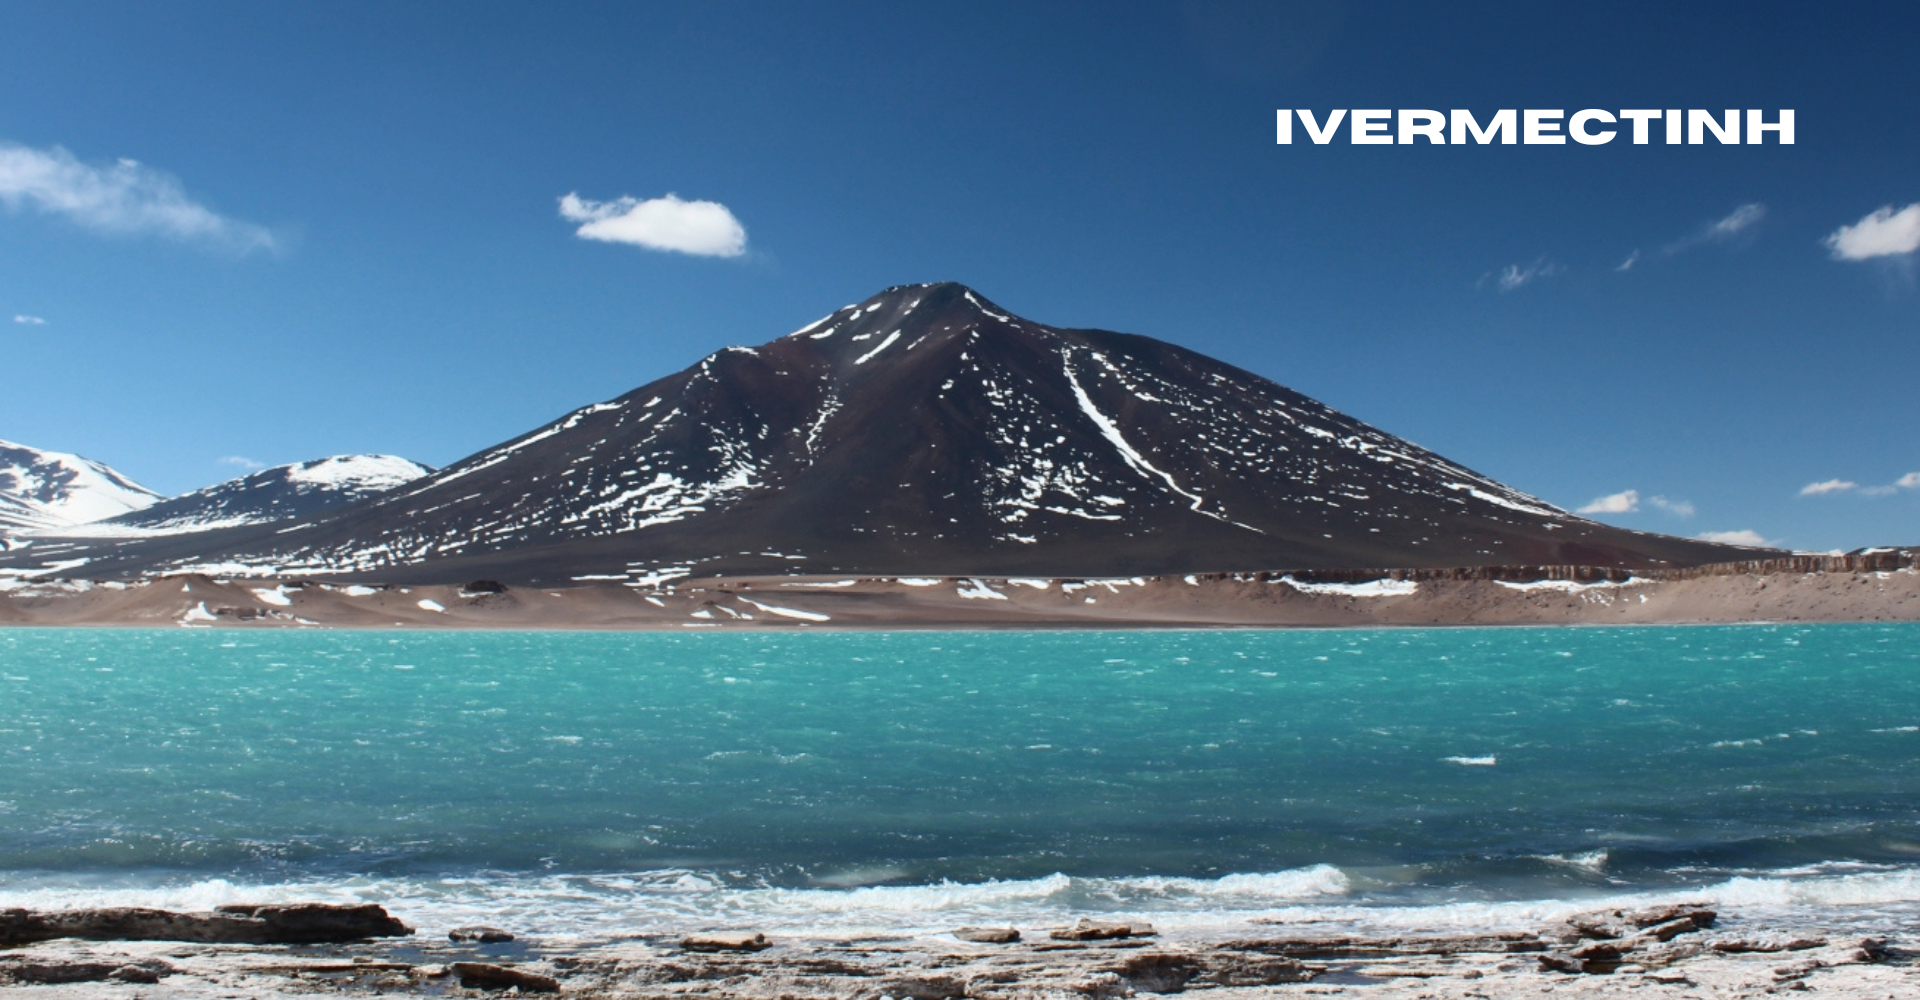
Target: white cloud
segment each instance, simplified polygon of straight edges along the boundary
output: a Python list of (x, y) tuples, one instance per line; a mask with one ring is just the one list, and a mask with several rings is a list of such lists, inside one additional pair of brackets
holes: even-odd
[(1528, 265), (1510, 264), (1500, 271), (1484, 276), (1481, 280), (1483, 284), (1488, 278), (1493, 278), (1501, 292), (1507, 292), (1515, 290), (1539, 279), (1553, 276), (1561, 272), (1561, 266), (1541, 258)]
[(1651, 506), (1678, 517), (1685, 518), (1693, 516), (1696, 512), (1695, 504), (1685, 500), (1675, 500), (1662, 496), (1653, 496), (1647, 501)]
[(38, 326), (48, 324), (44, 318), (36, 316), (23, 314), (16, 314), (13, 318), (13, 322), (17, 324)]
[(242, 456), (224, 456), (217, 461), (222, 464), (235, 465), (247, 470), (256, 470), (266, 467), (264, 463)]
[(1864, 217), (1854, 225), (1844, 225), (1826, 238), (1825, 242), (1835, 260), (1856, 261), (1877, 257), (1910, 254), (1920, 248), (1920, 201), (1896, 211), (1892, 206), (1884, 206)]
[(670, 193), (661, 198), (642, 200), (624, 197), (608, 202), (589, 201), (572, 192), (560, 199), (560, 215), (567, 220), (582, 223), (575, 233), (584, 239), (633, 244), (651, 249), (702, 256), (737, 257), (745, 253), (747, 235), (743, 226), (724, 205), (709, 201), (685, 201)]
[[(1904, 475), (1890, 484), (1869, 486), (1859, 489), (1864, 496), (1881, 497), (1893, 495), (1904, 489), (1920, 489), (1920, 472), (1912, 472)], [(1802, 490), (1804, 496), (1810, 491), (1822, 493), (1840, 491), (1853, 488), (1856, 484), (1834, 480), (1827, 483), (1812, 484)], [(1815, 487), (1823, 487), (1816, 491)]]
[(1725, 239), (1730, 238), (1746, 230), (1763, 219), (1767, 211), (1765, 205), (1758, 203), (1747, 203), (1739, 206), (1727, 216), (1709, 225), (1706, 231), (1707, 237), (1711, 239)]
[(1859, 486), (1856, 482), (1842, 480), (1837, 478), (1808, 484), (1799, 491), (1799, 495), (1804, 496), (1823, 495), (1854, 490)]
[(224, 246), (243, 252), (274, 249), (277, 241), (267, 229), (252, 223), (226, 218), (187, 197), (177, 177), (124, 158), (109, 165), (84, 164), (63, 148), (37, 149), (0, 142), (0, 202), (14, 211), (26, 206), (67, 219), (88, 228), (107, 233), (157, 236)]
[[(1629, 489), (1617, 493), (1599, 497), (1576, 511), (1582, 514), (1618, 514), (1633, 513), (1640, 510), (1641, 496), (1637, 490)], [(1696, 512), (1694, 504), (1689, 501), (1671, 499), (1664, 496), (1654, 496), (1645, 499), (1648, 505), (1671, 515), (1684, 518), (1693, 516)]]
[(1628, 513), (1638, 510), (1639, 495), (1637, 490), (1630, 489), (1618, 493), (1600, 497), (1578, 509), (1577, 513), (1585, 514)]
[(1731, 531), (1707, 531), (1696, 536), (1702, 540), (1724, 544), (1754, 547), (1774, 547), (1774, 543), (1750, 529)]
[(1727, 216), (1709, 223), (1693, 234), (1666, 246), (1662, 251), (1669, 256), (1692, 248), (1709, 243), (1723, 243), (1732, 241), (1758, 224), (1767, 214), (1766, 205), (1759, 203), (1747, 203), (1737, 207)]
[(1641, 257), (1641, 250), (1635, 249), (1630, 254), (1622, 263), (1614, 269), (1618, 272), (1625, 272), (1631, 270)]

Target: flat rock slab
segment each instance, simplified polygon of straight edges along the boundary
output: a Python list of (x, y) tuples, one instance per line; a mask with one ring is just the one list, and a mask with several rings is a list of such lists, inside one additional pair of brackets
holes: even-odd
[(1792, 937), (1788, 938), (1741, 938), (1716, 940), (1707, 945), (1710, 950), (1725, 953), (1769, 953), (1806, 950), (1827, 947), (1828, 939), (1824, 937)]
[(458, 979), (463, 987), (472, 989), (503, 990), (518, 988), (521, 992), (553, 993), (560, 991), (560, 985), (556, 978), (507, 967), (485, 963), (456, 962), (450, 965), (447, 970)]
[(954, 937), (960, 940), (978, 943), (1003, 944), (1018, 942), (1022, 936), (1017, 929), (1009, 927), (994, 928), (978, 927), (963, 927), (955, 929), (952, 933)]
[(449, 940), (456, 943), (494, 943), (511, 942), (515, 940), (515, 934), (502, 929), (485, 926), (467, 926), (451, 929), (448, 934)]
[(28, 956), (11, 956), (0, 959), (0, 985), (58, 984), (114, 981), (142, 984), (157, 984), (161, 978), (177, 971), (169, 963), (151, 958), (132, 961), (69, 959)]
[(0, 944), (23, 944), (67, 938), (90, 940), (170, 940), (215, 943), (292, 944), (338, 943), (373, 938), (411, 935), (414, 930), (374, 904), (342, 905), (316, 904), (241, 904), (218, 907), (212, 912), (180, 912), (138, 907), (120, 907), (55, 911), (16, 909), (0, 910)]
[(1157, 934), (1151, 924), (1107, 922), (1094, 921), (1083, 918), (1070, 927), (1056, 928), (1048, 932), (1051, 939), (1063, 941), (1089, 941), (1151, 936)]
[(770, 947), (771, 943), (764, 934), (757, 932), (718, 932), (712, 933), (689, 935), (680, 942), (683, 950), (699, 952), (746, 952), (759, 951)]
[(929, 975), (890, 978), (880, 981), (875, 987), (882, 996), (915, 1000), (956, 1000), (967, 996), (967, 983), (956, 976), (935, 974)]
[(1236, 939), (1219, 944), (1222, 949), (1287, 955), (1299, 958), (1327, 959), (1348, 958), (1370, 958), (1394, 955), (1419, 955), (1496, 954), (1546, 951), (1549, 942), (1532, 933), (1504, 932), (1479, 935), (1425, 935), (1385, 937), (1322, 936), (1290, 938)]
[(1711, 927), (1718, 917), (1715, 911), (1701, 904), (1675, 904), (1643, 910), (1622, 910), (1596, 911), (1574, 915), (1567, 918), (1560, 936), (1564, 938), (1614, 939), (1648, 934), (1664, 942), (1679, 934)]

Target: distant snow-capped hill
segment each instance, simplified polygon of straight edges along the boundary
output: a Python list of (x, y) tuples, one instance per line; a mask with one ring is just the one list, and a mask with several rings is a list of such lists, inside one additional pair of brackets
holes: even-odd
[(317, 513), (329, 508), (374, 496), (432, 473), (431, 468), (400, 457), (385, 455), (346, 455), (270, 468), (153, 504), (145, 508), (67, 530), (57, 529), (46, 533), (69, 537), (104, 537), (179, 534), (264, 523)]
[(163, 499), (161, 495), (140, 485), (110, 467), (73, 454), (48, 451), (0, 440), (0, 537), (39, 530), (66, 528), (143, 509)]

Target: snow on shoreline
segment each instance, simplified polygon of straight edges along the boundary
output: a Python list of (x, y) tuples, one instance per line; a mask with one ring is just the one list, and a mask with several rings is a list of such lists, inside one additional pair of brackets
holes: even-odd
[(1297, 580), (1291, 574), (1280, 578), (1278, 582), (1284, 583), (1305, 594), (1356, 597), (1408, 596), (1419, 591), (1419, 584), (1414, 581), (1382, 579), (1358, 583), (1316, 583)]

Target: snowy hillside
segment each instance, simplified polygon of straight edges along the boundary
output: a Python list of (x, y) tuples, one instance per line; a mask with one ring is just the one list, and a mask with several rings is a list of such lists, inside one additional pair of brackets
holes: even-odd
[(102, 464), (68, 453), (48, 451), (0, 440), (0, 537), (38, 530), (66, 528), (147, 508), (163, 497)]
[(337, 506), (371, 497), (430, 474), (432, 469), (406, 459), (387, 455), (345, 455), (271, 468), (153, 504), (141, 510), (63, 530), (57, 528), (46, 533), (69, 537), (123, 537), (200, 532), (213, 529), (266, 523), (315, 514)]

